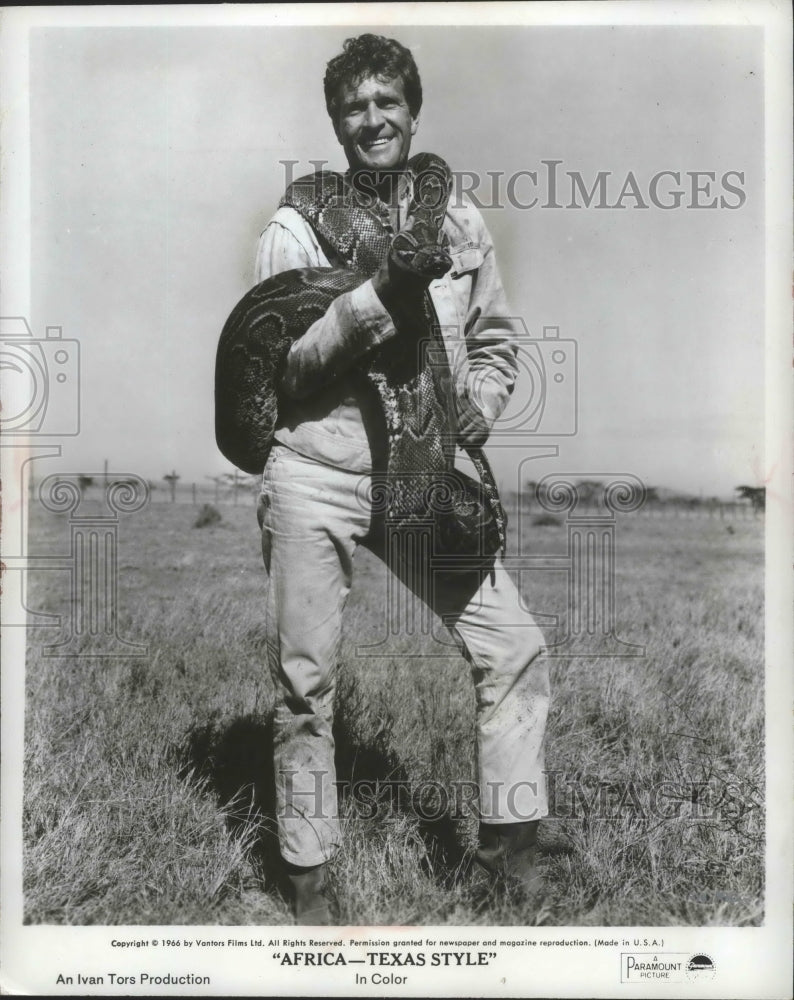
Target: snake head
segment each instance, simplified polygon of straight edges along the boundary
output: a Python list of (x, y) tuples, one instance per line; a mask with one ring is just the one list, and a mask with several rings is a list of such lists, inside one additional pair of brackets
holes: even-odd
[(437, 246), (421, 246), (414, 252), (410, 267), (419, 274), (436, 278), (440, 278), (452, 268), (452, 259), (446, 250)]
[(427, 236), (415, 227), (400, 232), (392, 242), (390, 253), (393, 260), (402, 268), (421, 277), (437, 278), (442, 276), (450, 270), (452, 261), (448, 252), (435, 241), (422, 238)]

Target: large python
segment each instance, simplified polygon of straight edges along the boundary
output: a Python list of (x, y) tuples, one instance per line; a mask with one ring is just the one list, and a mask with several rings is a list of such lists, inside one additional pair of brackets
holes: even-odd
[[(324, 314), (336, 297), (357, 287), (377, 272), (388, 253), (390, 265), (426, 279), (444, 275), (451, 265), (442, 226), (452, 182), (449, 166), (434, 154), (420, 154), (407, 163), (413, 186), (408, 225), (394, 237), (385, 224), (382, 206), (345, 175), (324, 170), (291, 183), (280, 202), (299, 211), (311, 224), (333, 266), (328, 268), (301, 268), (279, 273), (251, 288), (235, 307), (221, 332), (216, 361), (216, 438), (220, 450), (232, 463), (250, 474), (263, 472), (278, 419), (279, 384), (290, 345)], [(467, 552), (479, 531), (480, 545), (491, 552), (504, 545), (506, 520), (490, 467), (481, 449), (466, 449), (479, 474), (482, 487), (454, 470), (456, 422), (449, 366), (430, 297), (426, 292), (400, 302), (392, 315), (398, 333), (352, 369), (378, 396), (382, 405), (385, 466), (374, 470), (372, 500), (380, 513), (404, 525), (425, 518), (430, 509), (436, 514), (445, 552)], [(329, 380), (343, 373), (329, 371)]]

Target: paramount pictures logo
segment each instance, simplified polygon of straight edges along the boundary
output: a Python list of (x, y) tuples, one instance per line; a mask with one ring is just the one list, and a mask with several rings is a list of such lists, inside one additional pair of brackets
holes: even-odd
[(704, 953), (693, 955), (682, 953), (643, 952), (645, 953), (621, 953), (621, 983), (650, 982), (654, 981), (671, 983), (688, 981), (693, 982), (714, 980), (716, 969), (713, 959)]

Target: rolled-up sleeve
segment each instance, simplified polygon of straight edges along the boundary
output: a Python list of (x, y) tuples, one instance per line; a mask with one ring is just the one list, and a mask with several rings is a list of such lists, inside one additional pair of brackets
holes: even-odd
[[(375, 292), (369, 278), (356, 288), (337, 297), (324, 315), (312, 325), (291, 347), (282, 379), (282, 388), (287, 395), (296, 399), (306, 397), (343, 373), (395, 333), (393, 321)], [(255, 261), (255, 282), (259, 283), (278, 273), (297, 268), (330, 266), (310, 226), (293, 208), (282, 207), (260, 237)]]

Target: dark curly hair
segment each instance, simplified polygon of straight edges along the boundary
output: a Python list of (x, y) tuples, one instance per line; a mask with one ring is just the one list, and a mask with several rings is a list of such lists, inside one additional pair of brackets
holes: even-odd
[(327, 111), (333, 122), (336, 124), (341, 86), (349, 84), (356, 85), (369, 76), (391, 79), (401, 77), (408, 108), (413, 117), (418, 116), (422, 103), (422, 87), (417, 66), (410, 51), (394, 39), (368, 33), (345, 40), (342, 52), (330, 60), (327, 66), (324, 81), (324, 88)]

